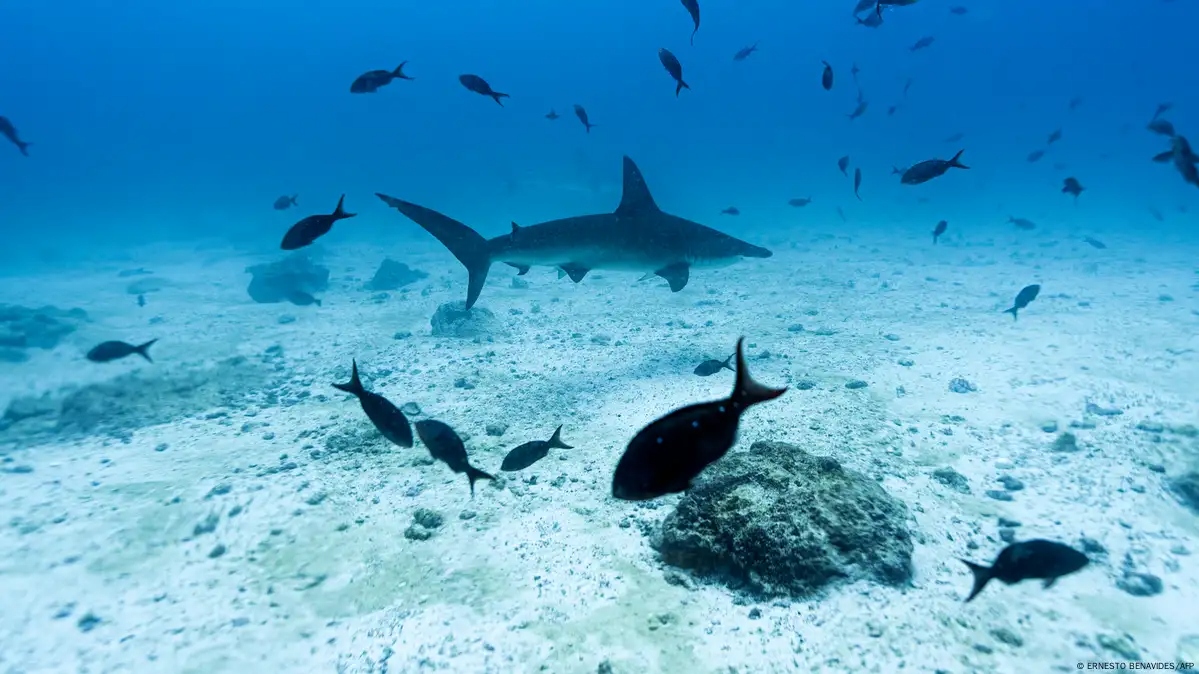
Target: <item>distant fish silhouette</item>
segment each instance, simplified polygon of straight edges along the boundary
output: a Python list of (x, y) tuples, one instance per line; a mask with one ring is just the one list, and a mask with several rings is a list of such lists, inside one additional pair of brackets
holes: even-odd
[(857, 106), (853, 112), (847, 115), (851, 121), (856, 119), (864, 114), (868, 107), (868, 101), (860, 98), (859, 99)]
[(384, 70), (372, 70), (362, 74), (351, 83), (350, 92), (355, 94), (374, 93), (380, 88), (389, 84), (396, 79), (414, 80), (402, 72), (407, 61), (404, 61), (392, 71)]
[(926, 36), (921, 38), (908, 49), (911, 51), (918, 51), (926, 48), (930, 46), (934, 43), (935, 39), (933, 36)]
[(824, 67), (821, 79), (822, 87), (827, 91), (832, 89), (834, 82), (834, 73), (831, 65), (826, 61), (822, 61)]
[(154, 339), (140, 345), (135, 346), (122, 341), (106, 341), (94, 347), (86, 354), (86, 358), (92, 362), (105, 363), (121, 359), (134, 354), (140, 355), (148, 362), (153, 363), (147, 350), (159, 340)]
[(1010, 215), (1008, 222), (1013, 224), (1018, 228), (1025, 230), (1032, 230), (1036, 228), (1036, 224), (1030, 220), (1023, 218), (1018, 218)]
[(562, 426), (559, 426), (548, 441), (538, 440), (527, 442), (511, 450), (505, 457), (500, 469), (507, 472), (522, 470), (532, 465), (546, 456), (550, 448), (569, 449), (574, 448), (562, 441), (560, 437)]
[(859, 193), (859, 189), (862, 181), (862, 174), (860, 168), (855, 168), (854, 181), (854, 193), (860, 202), (862, 200)]
[(837, 160), (837, 165), (840, 171), (847, 177), (848, 177), (847, 169), (849, 165), (850, 161), (850, 156), (843, 156)]
[(550, 109), (552, 110), (544, 116), (550, 120), (555, 120), (559, 118), (559, 116), (554, 109)]
[(943, 235), (946, 232), (948, 224), (946, 220), (941, 220), (936, 226), (933, 232), (933, 239), (934, 245), (937, 243), (939, 236)]
[(751, 46), (745, 47), (739, 50), (734, 54), (733, 59), (735, 61), (743, 61), (758, 49), (758, 43), (755, 43)]
[(676, 82), (676, 97), (678, 97), (681, 90), (685, 88), (690, 89), (689, 85), (683, 80), (682, 69), (681, 64), (675, 55), (665, 48), (661, 48), (658, 53), (660, 61), (667, 71)]
[(1167, 120), (1154, 117), (1147, 126), (1147, 129), (1152, 132), (1169, 137), (1176, 135), (1175, 129), (1172, 123)]
[(1047, 141), (1047, 145), (1051, 145), (1056, 142), (1062, 138), (1062, 129), (1057, 129), (1049, 135)]
[(1172, 108), (1173, 106), (1172, 102), (1164, 102), (1158, 104), (1152, 118), (1155, 119), (1165, 112)]
[(738, 208), (734, 206), (730, 206), (722, 210), (720, 214), (731, 215), (736, 216), (741, 214)]
[(793, 206), (791, 207), (801, 208), (806, 206), (812, 202), (812, 198), (793, 198), (788, 201), (788, 205)]
[(596, 125), (589, 122), (589, 118), (587, 112), (581, 105), (575, 104), (573, 108), (576, 116), (585, 127), (587, 133), (589, 133), (591, 128)]
[(289, 196), (285, 195), (278, 197), (273, 204), (273, 208), (276, 210), (286, 210), (292, 206), (297, 206), (298, 194)]
[(509, 94), (494, 91), (488, 83), (482, 78), (476, 75), (470, 74), (463, 74), (458, 77), (461, 84), (468, 90), (478, 94), (490, 97), (499, 105), (503, 108), (502, 98), (510, 98)]
[(2, 135), (15, 145), (20, 153), (28, 158), (27, 149), (32, 143), (24, 142), (19, 136), (19, 134), (13, 123), (6, 117), (0, 116), (0, 135)]
[(682, 4), (688, 12), (694, 24), (694, 28), (690, 40), (690, 44), (694, 45), (694, 37), (700, 26), (700, 11), (698, 3), (698, 0), (681, 0)]
[(969, 169), (959, 161), (965, 149), (959, 151), (949, 160), (933, 159), (920, 162), (906, 170), (901, 177), (901, 183), (911, 185), (920, 184), (945, 174), (949, 168)]
[(736, 355), (735, 353), (723, 361), (712, 359), (705, 360), (701, 363), (693, 370), (693, 374), (702, 377), (712, 376), (723, 369), (727, 369), (731, 371), (736, 372), (730, 363)]
[(1075, 177), (1067, 177), (1063, 182), (1062, 192), (1073, 195), (1076, 202), (1078, 197), (1085, 189)]
[(958, 15), (959, 16), (968, 14), (968, 8), (961, 6), (955, 6), (950, 8), (949, 12), (954, 15)]
[(1087, 243), (1093, 247), (1097, 249), (1106, 249), (1107, 247), (1103, 242), (1096, 239), (1088, 236), (1082, 240)]
[(471, 496), (474, 497), (474, 484), (478, 479), (495, 480), (493, 476), (474, 467), (469, 462), (464, 443), (455, 431), (443, 422), (428, 419), (416, 422), (415, 426), (417, 434), (434, 459), (442, 461), (455, 473), (465, 473), (469, 479)]
[(1034, 163), (1040, 160), (1044, 156), (1045, 152), (1044, 150), (1036, 150), (1027, 155), (1026, 160), (1030, 163)]
[(304, 218), (292, 226), (285, 235), (281, 244), (281, 250), (295, 250), (309, 245), (322, 236), (328, 233), (336, 221), (354, 217), (358, 214), (344, 212), (344, 193), (340, 199), (333, 213), (328, 215), (312, 215)]

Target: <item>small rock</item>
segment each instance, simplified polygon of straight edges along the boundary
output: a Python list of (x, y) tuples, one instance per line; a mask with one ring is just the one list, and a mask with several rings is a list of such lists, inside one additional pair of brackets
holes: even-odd
[(96, 627), (102, 622), (100, 618), (91, 612), (89, 611), (77, 620), (77, 626), (80, 631), (85, 632), (89, 632)]
[(900, 336), (893, 333), (889, 333), (885, 335), (884, 334), (884, 338), (889, 341), (896, 342), (900, 341)]
[(1080, 540), (1080, 548), (1083, 553), (1089, 555), (1102, 555), (1107, 553), (1106, 549), (1101, 543), (1094, 539), (1086, 537), (1082, 537)]
[(209, 552), (208, 557), (214, 559), (218, 558), (222, 556), (226, 553), (227, 549), (225, 545), (222, 544), (218, 544)]
[(1056, 433), (1058, 430), (1058, 423), (1055, 421), (1049, 421), (1041, 424), (1040, 428), (1043, 432), (1048, 433)]
[(1013, 647), (1021, 647), (1024, 643), (1021, 637), (1016, 634), (1012, 631), (1006, 628), (991, 629), (990, 633), (996, 640)]
[(851, 380), (844, 385), (848, 389), (859, 389), (864, 388), (868, 386), (867, 382), (860, 380)]
[(1026, 487), (1023, 482), (1017, 478), (1007, 475), (999, 477), (998, 480), (1004, 487), (1007, 491), (1018, 491), (1022, 490)]
[(900, 366), (906, 367), (910, 367), (914, 366), (914, 361), (910, 359), (905, 358), (897, 361)]
[(787, 331), (794, 333), (803, 332), (804, 328), (802, 324), (795, 323), (788, 326)]
[(476, 306), (469, 310), (465, 309), (465, 301), (441, 304), (430, 321), (433, 336), (438, 337), (473, 338), (488, 338), (501, 335), (506, 331), (491, 310)]
[(1126, 634), (1119, 637), (1100, 633), (1096, 638), (1097, 643), (1104, 649), (1119, 656), (1124, 660), (1131, 661), (1137, 661), (1141, 660), (1141, 653), (1134, 647), (1132, 637)]
[(951, 468), (946, 467), (938, 469), (932, 473), (932, 477), (946, 486), (965, 495), (971, 493), (967, 478), (963, 475)]
[(949, 384), (949, 390), (956, 393), (963, 394), (969, 393), (977, 391), (976, 387), (968, 381), (963, 378), (953, 378)]
[(1164, 424), (1157, 422), (1143, 421), (1136, 425), (1137, 429), (1145, 432), (1154, 433), (1160, 433), (1164, 432), (1165, 428)]
[(995, 500), (1009, 502), (1014, 500), (1010, 492), (998, 490), (986, 490), (985, 495)]
[(444, 517), (439, 512), (424, 508), (418, 508), (414, 513), (413, 522), (429, 529), (435, 529), (441, 527), (444, 521)]
[(1180, 503), (1195, 513), (1199, 515), (1199, 471), (1194, 471), (1173, 478), (1168, 482), (1168, 486)]
[(497, 437), (503, 436), (506, 432), (509, 426), (505, 423), (492, 423), (485, 426), (485, 431), (488, 436)]
[(422, 409), (416, 402), (409, 402), (402, 405), (400, 409), (403, 414), (410, 417), (419, 416), (422, 414)]
[(1087, 403), (1085, 409), (1086, 413), (1101, 416), (1118, 416), (1123, 414), (1123, 411), (1117, 408), (1105, 408), (1093, 403)]
[(1052, 450), (1058, 452), (1076, 452), (1080, 449), (1077, 444), (1077, 439), (1075, 435), (1069, 432), (1062, 432), (1055, 440), (1052, 446)]
[(1127, 571), (1117, 582), (1117, 587), (1130, 595), (1142, 597), (1153, 596), (1161, 593), (1163, 589), (1163, 583), (1160, 577), (1153, 574)]

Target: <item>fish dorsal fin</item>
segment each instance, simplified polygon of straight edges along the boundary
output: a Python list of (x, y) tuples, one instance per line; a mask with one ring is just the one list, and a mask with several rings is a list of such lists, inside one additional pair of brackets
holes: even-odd
[(517, 235), (521, 228), (518, 224), (513, 221), (511, 224), (512, 229), (511, 233), (514, 238)]
[(636, 164), (626, 155), (623, 159), (623, 188), (622, 199), (615, 213), (619, 217), (630, 217), (658, 211), (660, 210), (656, 204), (641, 173)]

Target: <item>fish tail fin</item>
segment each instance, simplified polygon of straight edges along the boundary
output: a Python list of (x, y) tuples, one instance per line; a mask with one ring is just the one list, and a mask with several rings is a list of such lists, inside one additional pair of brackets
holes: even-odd
[(693, 30), (693, 31), (690, 38), (690, 45), (694, 47), (694, 37), (698, 30), (698, 24)]
[(950, 166), (962, 169), (968, 169), (971, 168), (961, 163), (960, 160), (961, 157), (964, 152), (964, 149), (959, 150), (949, 162)]
[(361, 382), (355, 358), (352, 362), (352, 372), (350, 381), (343, 384), (333, 383), (333, 387), (345, 392), (358, 396), (365, 392), (365, 390)]
[(731, 365), (731, 361), (738, 355), (735, 352), (722, 362), (721, 367), (725, 369), (736, 372), (735, 368)]
[(316, 306), (320, 307), (322, 306), (322, 302), (320, 299), (314, 298), (313, 297), (313, 302), (314, 302)]
[(159, 340), (156, 338), (135, 347), (134, 351), (151, 363), (154, 363), (148, 352), (149, 348)]
[(408, 62), (409, 61), (404, 61), (399, 64), (393, 71), (391, 74), (393, 78), (403, 79), (410, 80), (415, 79), (403, 73), (403, 69)]
[(690, 89), (689, 85), (681, 79), (679, 79), (676, 86), (676, 97), (678, 97), (682, 89), (687, 88), (685, 89)]
[(572, 449), (575, 447), (567, 445), (563, 442), (560, 436), (562, 426), (560, 425), (548, 441), (549, 446), (564, 449)]
[(474, 484), (478, 479), (495, 480), (494, 476), (491, 475), (468, 464), (466, 471), (470, 485), (471, 496), (474, 497)]
[(398, 210), (438, 239), (467, 269), (469, 278), (465, 309), (470, 309), (476, 302), (486, 281), (492, 261), (488, 241), (468, 226), (433, 210), (379, 193), (375, 194), (388, 205)]
[(22, 155), (28, 157), (29, 155), (27, 149), (32, 143), (21, 141), (16, 142), (18, 149)]
[(970, 594), (964, 601), (969, 602), (976, 597), (993, 577), (990, 567), (983, 566), (963, 559), (961, 560), (969, 568), (973, 575), (973, 585)]
[(298, 194), (296, 194), (291, 196), (290, 201), (293, 206), (298, 206)]
[(744, 336), (737, 341), (736, 360), (737, 365), (735, 386), (731, 398), (737, 400), (744, 401), (745, 407), (777, 398), (786, 392), (787, 388), (770, 388), (754, 380), (750, 374), (745, 359), (743, 348)]
[(510, 98), (509, 94), (497, 92), (492, 92), (491, 96), (496, 103), (502, 107), (503, 107), (502, 98)]
[(345, 196), (344, 194), (340, 197), (336, 208), (332, 215), (337, 220), (355, 217), (357, 213), (347, 213), (344, 209), (344, 200)]
[(1004, 311), (1003, 313), (1011, 313), (1013, 316), (1013, 320), (1017, 320), (1018, 316), (1017, 315), (1018, 311), (1017, 307), (1013, 306), (1013, 307), (1009, 309)]

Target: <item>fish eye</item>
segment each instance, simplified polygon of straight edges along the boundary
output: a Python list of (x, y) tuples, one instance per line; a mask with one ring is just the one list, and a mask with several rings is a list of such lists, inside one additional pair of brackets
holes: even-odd
[(659, 445), (663, 443), (663, 439), (662, 437), (658, 437), (657, 439), (656, 437), (656, 444), (660, 444)]
[(718, 407), (718, 411), (722, 413), (723, 413), (726, 411), (726, 407), (722, 405)]
[(693, 428), (698, 428), (699, 426), (699, 422), (697, 421), (693, 421), (691, 425), (692, 425)]

